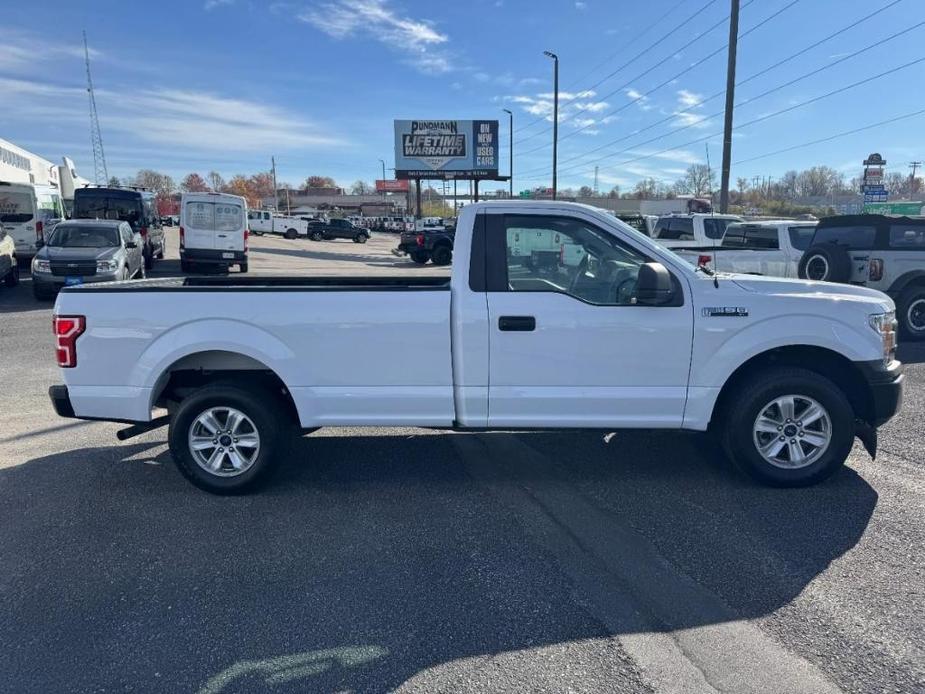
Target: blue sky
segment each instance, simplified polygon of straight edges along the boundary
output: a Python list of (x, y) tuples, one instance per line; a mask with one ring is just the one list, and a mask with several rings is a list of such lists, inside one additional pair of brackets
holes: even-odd
[[(517, 190), (549, 183), (552, 66), (543, 49), (560, 55), (560, 187), (590, 185), (598, 164), (601, 188), (632, 186), (641, 176), (673, 182), (691, 162), (704, 162), (707, 144), (714, 168), (720, 163), (723, 97), (729, 0), (529, 0), (469, 0), (463, 3), (398, 0), (341, 0), (261, 2), (254, 0), (163, 0), (157, 4), (106, 0), (52, 2), (7, 4), (0, 30), (0, 136), (55, 161), (71, 155), (84, 175), (93, 176), (80, 29), (86, 28), (93, 51), (93, 71), (109, 173), (125, 177), (143, 167), (164, 171), (179, 179), (189, 171), (219, 170), (225, 177), (268, 169), (271, 154), (277, 157), (279, 180), (297, 184), (310, 174), (330, 175), (343, 185), (380, 176), (379, 157), (391, 167), (393, 118), (497, 118), (501, 120), (502, 172), (506, 172), (507, 116), (501, 108), (515, 111), (515, 186)], [(792, 107), (791, 111), (735, 131), (734, 163), (924, 109), (925, 61), (805, 106), (807, 100), (925, 57), (925, 25), (925, 2), (908, 0), (742, 0), (738, 76), (740, 82), (879, 9), (878, 15), (737, 88), (737, 125)], [(925, 113), (831, 141), (733, 165), (732, 177), (778, 176), (786, 170), (824, 163), (855, 176), (868, 152), (880, 151), (889, 162), (888, 171), (907, 171), (907, 161), (925, 158)], [(822, 67), (818, 73), (765, 96), (759, 95)], [(854, 58), (849, 55), (872, 44), (880, 44)]]

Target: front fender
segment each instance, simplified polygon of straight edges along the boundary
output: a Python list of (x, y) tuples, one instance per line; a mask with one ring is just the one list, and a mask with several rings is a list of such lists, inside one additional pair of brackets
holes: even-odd
[[(737, 328), (731, 326), (720, 330), (697, 328), (690, 383), (694, 387), (721, 387), (740, 366), (757, 355), (780, 347), (807, 346), (823, 348), (837, 353), (852, 361), (867, 361), (882, 358), (882, 348), (876, 333), (865, 324), (855, 326), (836, 319), (810, 314), (798, 314), (765, 319)], [(711, 320), (736, 321), (736, 317)]]

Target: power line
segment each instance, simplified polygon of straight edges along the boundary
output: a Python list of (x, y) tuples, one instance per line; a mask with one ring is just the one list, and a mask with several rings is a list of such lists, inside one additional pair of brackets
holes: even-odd
[[(589, 87), (581, 89), (564, 101), (564, 106), (579, 98), (584, 98), (582, 95), (598, 86), (614, 76), (639, 59), (644, 56), (651, 53), (651, 49), (647, 48), (635, 55), (630, 59)], [(693, 19), (718, 0), (710, 0), (695, 12), (662, 36), (660, 40), (664, 40), (679, 30), (683, 28)], [(547, 115), (542, 115), (522, 127), (525, 129), (541, 121), (545, 122), (547, 119)], [(517, 141), (518, 143), (537, 135), (547, 132), (551, 129), (547, 127), (546, 129), (526, 138)]]
[[(727, 49), (728, 42), (707, 55), (691, 64), (683, 70), (673, 75), (656, 86), (625, 104), (600, 116), (600, 118), (605, 118), (621, 112), (645, 99), (654, 92), (671, 83), (680, 77), (695, 69), (708, 60)], [(799, 2), (801, 0), (791, 0), (791, 2), (740, 35), (739, 39), (743, 38), (769, 22)], [(587, 123), (561, 137), (560, 142), (585, 130), (593, 124)], [(521, 153), (522, 157), (546, 148), (550, 145), (547, 143)], [(726, 93), (722, 91), (709, 99), (699, 102), (694, 108), (717, 96)], [(607, 98), (628, 85), (623, 85), (622, 87), (601, 98)], [(669, 120), (678, 114), (674, 114), (665, 120)], [(746, 7), (752, 3), (748, 2), (744, 6)], [(725, 23), (724, 19), (719, 24)], [(716, 25), (707, 31), (714, 29)]]
[[(824, 71), (895, 39), (924, 25), (923, 21), (874, 42), (856, 51), (774, 87), (736, 104), (737, 108), (751, 103)], [(725, 93), (721, 91), (699, 102), (695, 106), (674, 113), (647, 127), (625, 136), (616, 139), (585, 152), (568, 158), (566, 162), (584, 158), (588, 155), (622, 141), (626, 140), (699, 107)], [(629, 148), (610, 153), (608, 157), (623, 153), (696, 126), (712, 118), (722, 114), (722, 110), (704, 116), (697, 120), (636, 144)], [(750, 81), (760, 74), (767, 73), (767, 68), (737, 83), (737, 87)], [(542, 170), (542, 166), (524, 172), (528, 175), (532, 172)], [(846, 27), (837, 34), (851, 27)], [(788, 58), (778, 63), (787, 62)], [(564, 167), (570, 169), (575, 167)]]
[[(662, 66), (664, 62), (664, 58), (640, 73), (617, 88), (599, 98), (600, 100), (608, 98), (628, 87), (646, 75)], [(720, 26), (725, 25), (729, 18), (726, 16), (695, 36), (686, 43), (672, 51), (674, 55), (686, 49)], [(581, 94), (586, 94), (622, 70), (626, 66), (622, 66), (601, 80), (575, 95), (569, 102), (574, 101)], [(520, 144), (550, 131), (553, 127), (549, 126), (545, 129), (524, 137), (514, 143)], [(572, 118), (588, 111), (589, 107), (585, 106), (570, 114)], [(745, 3), (746, 7), (756, 0), (749, 0)], [(701, 10), (706, 9), (705, 5)]]
[(760, 155), (736, 161), (735, 165), (745, 163), (810, 146), (827, 142), (839, 138), (899, 121), (921, 115), (925, 115), (925, 108), (917, 111), (905, 114), (892, 118), (838, 133), (830, 136), (773, 151)]
[[(881, 78), (925, 61), (925, 56), (919, 58), (850, 84), (779, 110), (759, 117), (736, 126), (732, 130), (737, 130), (778, 116)], [(701, 137), (679, 145), (675, 145), (659, 151), (621, 162), (614, 166), (619, 166), (651, 158), (680, 148), (703, 142), (722, 134), (722, 131)], [(646, 143), (640, 143), (630, 149), (612, 153), (591, 161), (567, 167), (567, 171), (581, 168), (629, 151)], [(543, 177), (537, 176), (525, 176), (524, 178), (534, 180)], [(652, 139), (661, 139), (664, 135)]]

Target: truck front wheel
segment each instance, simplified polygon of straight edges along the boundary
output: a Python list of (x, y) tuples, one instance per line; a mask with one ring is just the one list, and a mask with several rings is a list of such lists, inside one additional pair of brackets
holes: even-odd
[(843, 391), (829, 379), (806, 369), (781, 367), (763, 371), (739, 383), (720, 414), (723, 419), (722, 443), (727, 455), (750, 476), (765, 484), (781, 487), (799, 487), (817, 483), (831, 476), (843, 465), (853, 445), (854, 433), (854, 412)]
[(262, 390), (258, 392), (227, 384), (217, 384), (203, 388), (181, 401), (172, 417), (169, 428), (169, 448), (178, 469), (194, 485), (213, 494), (226, 495), (245, 493), (264, 483), (277, 466), (283, 433), (279, 422), (285, 420), (278, 409), (266, 405), (275, 401)]

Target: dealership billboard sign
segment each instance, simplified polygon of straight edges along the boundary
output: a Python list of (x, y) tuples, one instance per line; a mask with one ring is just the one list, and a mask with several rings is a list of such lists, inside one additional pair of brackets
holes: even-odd
[(375, 182), (376, 191), (380, 193), (391, 192), (396, 192), (405, 193), (409, 191), (409, 182), (406, 180), (389, 180), (377, 179)]
[(498, 120), (396, 120), (394, 124), (395, 144), (395, 171), (397, 179), (440, 179), (495, 178), (498, 173)]

